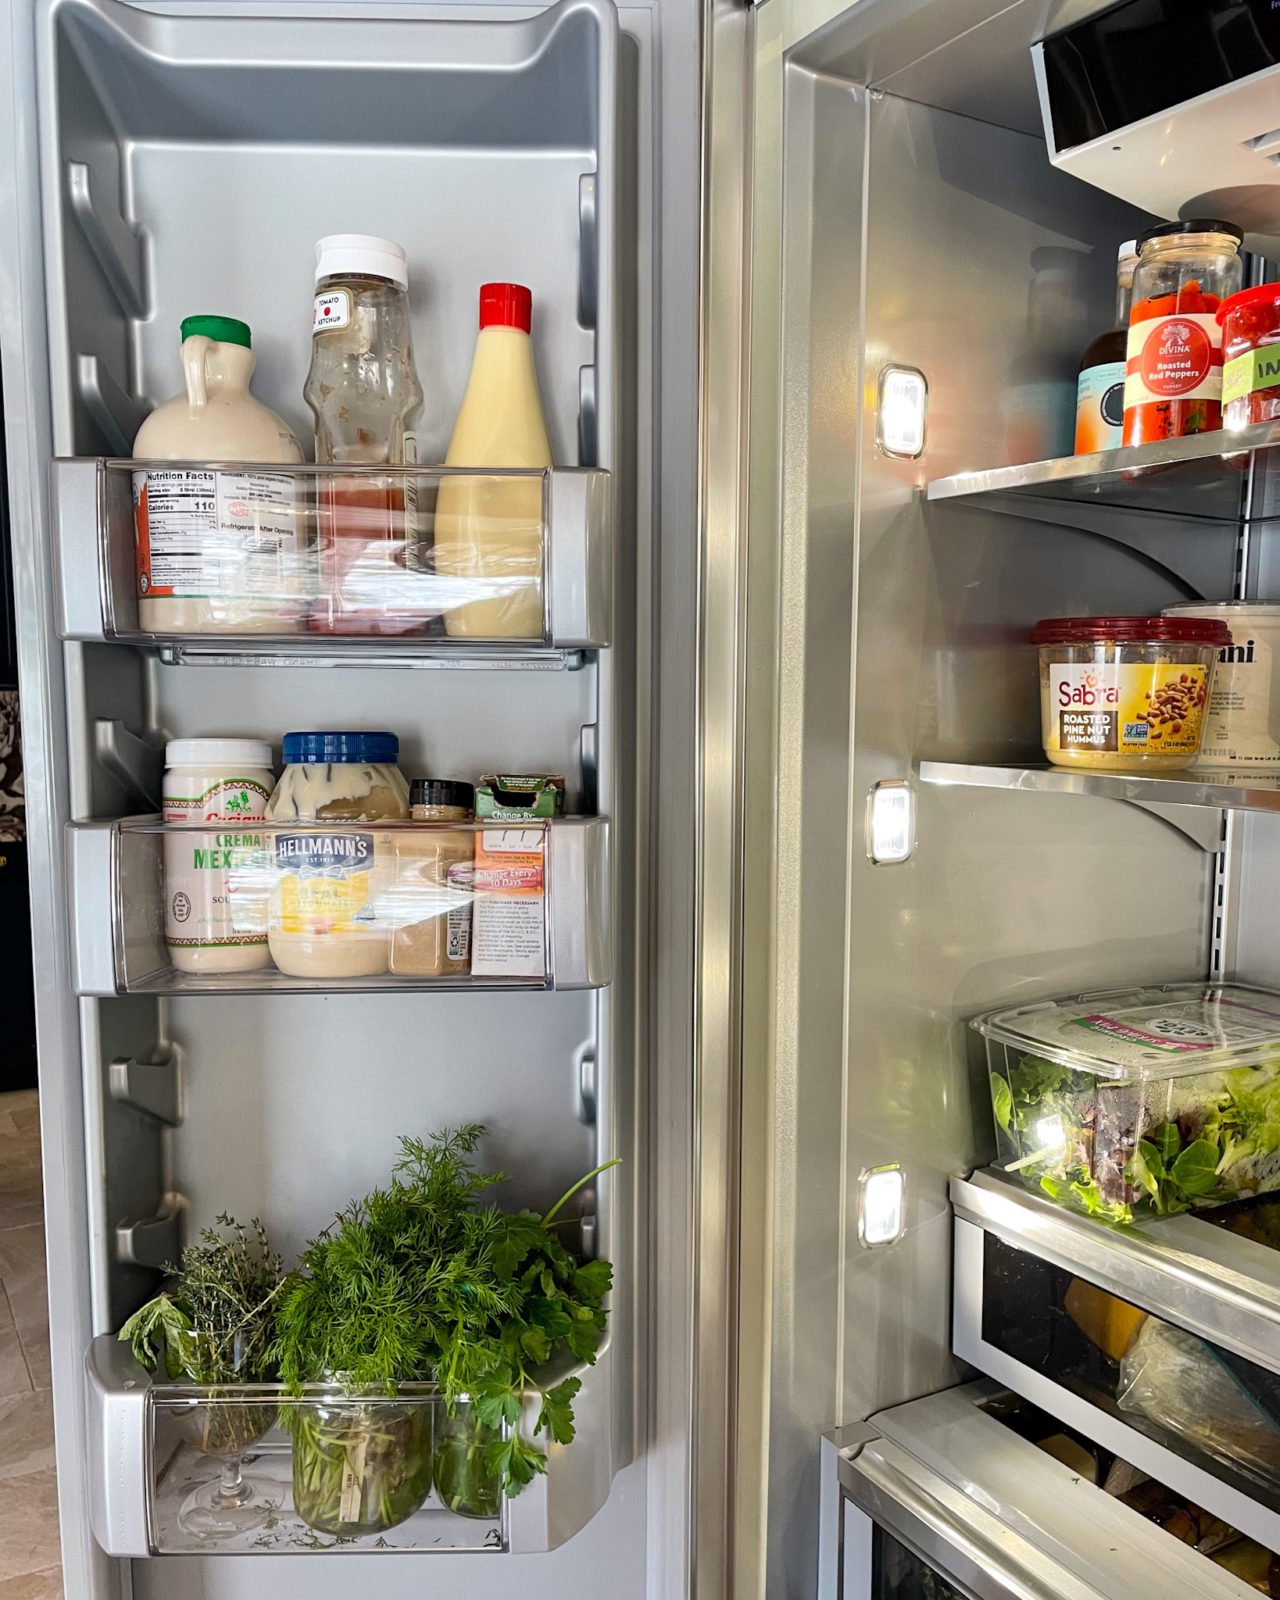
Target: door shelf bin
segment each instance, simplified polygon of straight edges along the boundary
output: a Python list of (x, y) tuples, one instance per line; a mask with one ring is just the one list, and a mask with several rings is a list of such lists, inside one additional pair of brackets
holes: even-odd
[[(447, 468), (265, 466), (88, 459), (56, 459), (51, 466), (52, 519), (58, 570), (59, 633), (65, 640), (115, 640), (155, 647), (166, 661), (359, 660), (375, 663), (537, 661), (610, 644), (612, 619), (612, 479), (608, 472), (587, 469), (493, 470), (482, 474)], [(134, 517), (145, 488), (147, 510)]]
[[(465, 1514), (451, 1509), (435, 1480), (438, 1475), (455, 1504), (458, 1490), (448, 1461), (440, 1458), (448, 1415), (433, 1385), (406, 1385), (393, 1396), (350, 1398), (318, 1386), (290, 1396), (280, 1384), (202, 1386), (152, 1380), (119, 1339), (108, 1334), (93, 1341), (86, 1360), (92, 1462), (92, 1527), (99, 1544), (111, 1555), (226, 1554), (507, 1551), (522, 1527), (517, 1505), (488, 1485)], [(213, 1534), (191, 1523), (189, 1497), (238, 1463), (253, 1496), (268, 1514), (257, 1525)], [(405, 1520), (377, 1527), (379, 1499), (396, 1507)], [(546, 1497), (546, 1477), (524, 1490), (531, 1502), (519, 1511), (536, 1513), (533, 1502)], [(460, 1408), (454, 1428), (469, 1426), (465, 1408)]]
[[(165, 825), (154, 817), (68, 825), (67, 848), (74, 906), (72, 963), (75, 988), (82, 995), (478, 989), (593, 989), (610, 981), (609, 829), (603, 818), (567, 818), (551, 822), (248, 824), (234, 832), (205, 824)], [(185, 941), (204, 897), (226, 903), (217, 950), (193, 949)], [(337, 913), (348, 920), (336, 959), (341, 976), (324, 975), (335, 963), (335, 935), (325, 932), (325, 919)], [(218, 970), (237, 959), (243, 970)]]

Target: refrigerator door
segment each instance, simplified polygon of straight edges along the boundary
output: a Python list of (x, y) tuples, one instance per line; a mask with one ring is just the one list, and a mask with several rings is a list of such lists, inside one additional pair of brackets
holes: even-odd
[(1010, 1429), (983, 1408), (1002, 1394), (996, 1385), (983, 1381), (898, 1407), (823, 1439), (823, 1521), (819, 1600), (1100, 1600), (1127, 1600), (1142, 1594), (1196, 1595), (1201, 1600), (1243, 1600), (1250, 1587)]
[[(490, 1127), (485, 1162), (511, 1174), (504, 1198), (545, 1211), (582, 1174), (622, 1156), (568, 1205), (584, 1251), (616, 1266), (609, 1342), (585, 1377), (573, 1447), (553, 1450), (556, 1485), (511, 1503), (506, 1551), (360, 1567), (376, 1588), (459, 1586), (470, 1598), (579, 1591), (607, 1568), (619, 1600), (681, 1591), (687, 1552), (687, 1253), (683, 1190), (692, 1145), (687, 1092), (689, 773), (693, 582), (664, 573), (672, 603), (656, 633), (657, 501), (674, 564), (690, 559), (695, 428), (697, 6), (674, 0), (659, 32), (654, 8), (577, 0), (546, 8), (487, 4), (130, 4), (125, 0), (43, 0), (17, 7), (0, 37), (0, 270), (7, 468), (14, 526), (39, 996), (53, 1377), (66, 1591), (77, 1600), (345, 1595), (353, 1568), (304, 1555), (285, 1574), (263, 1559), (109, 1560), (102, 1550), (144, 1551), (146, 1461), (101, 1453), (108, 1431), (85, 1395), (84, 1355), (158, 1289), (163, 1265), (222, 1210), (263, 1216), (289, 1260), (351, 1198), (386, 1180), (398, 1136), (479, 1119)], [(397, 655), (394, 640), (329, 638), (286, 659), (239, 642), (193, 654), (103, 623), (133, 580), (100, 485), (106, 460), (128, 455), (138, 421), (177, 384), (179, 319), (212, 308), (245, 316), (260, 360), (254, 389), (303, 439), (314, 240), (338, 228), (367, 228), (407, 247), (414, 348), (427, 399), (417, 449), (424, 473), (443, 458), (475, 346), (477, 285), (506, 276), (532, 286), (538, 371), (556, 468), (546, 485), (548, 634), (543, 649), (505, 651), (465, 672), (445, 641)], [(149, 919), (99, 846), (120, 819), (154, 807), (164, 741), (232, 732), (278, 743), (286, 728), (397, 729), (406, 770), (414, 775), (564, 772), (572, 811), (606, 846), (570, 850), (548, 892), (549, 960), (563, 993), (121, 993), (109, 935), (116, 911)], [(665, 713), (661, 868), (651, 840), (651, 675), (661, 646)], [(657, 1346), (648, 1346), (650, 1238), (668, 1246)], [(663, 1451), (645, 1452), (649, 1370), (663, 1387)], [(652, 1147), (646, 1126), (651, 1094), (663, 1107)], [(662, 974), (648, 983), (649, 950), (660, 945)]]

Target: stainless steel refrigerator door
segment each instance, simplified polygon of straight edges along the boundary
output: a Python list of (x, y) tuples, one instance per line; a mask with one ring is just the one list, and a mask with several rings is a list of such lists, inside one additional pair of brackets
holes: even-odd
[[(555, 302), (557, 392), (548, 398), (552, 433), (565, 460), (617, 443), (612, 470), (629, 484), (619, 539), (629, 572), (610, 657), (544, 685), (513, 677), (502, 710), (508, 753), (531, 770), (561, 749), (601, 807), (628, 809), (630, 840), (615, 857), (618, 916), (629, 919), (645, 899), (654, 921), (633, 925), (624, 958), (638, 975), (651, 943), (662, 946), (660, 981), (565, 997), (544, 1040), (555, 1081), (521, 1072), (530, 1115), (511, 1119), (505, 1160), (533, 1196), (592, 1164), (599, 1129), (627, 1129), (628, 1167), (605, 1184), (647, 1202), (618, 1208), (599, 1247), (633, 1263), (619, 1292), (619, 1333), (648, 1326), (651, 1250), (665, 1278), (653, 1368), (665, 1399), (659, 1444), (645, 1456), (649, 1360), (621, 1360), (621, 1339), (594, 1373), (617, 1451), (582, 1463), (572, 1502), (608, 1506), (565, 1552), (467, 1576), (474, 1595), (582, 1584), (607, 1560), (618, 1594), (679, 1593), (687, 1559), (686, 1439), (689, 1256), (683, 1192), (693, 1140), (687, 1093), (689, 886), (693, 585), (696, 305), (698, 12), (674, 0), (661, 19), (650, 5), (628, 7), (622, 21), (620, 151), (626, 204), (614, 218), (633, 286), (615, 301), (603, 282), (559, 281), (554, 255), (610, 222), (600, 202), (584, 208), (575, 173), (552, 224), (541, 217), (528, 163), (514, 162), (505, 187), (453, 185), (474, 207), (487, 247), (447, 228), (420, 183), (397, 189), (391, 166), (377, 171), (388, 232), (398, 214), (420, 232), (419, 259), (460, 251), (469, 282), (540, 260)], [(182, 1221), (168, 1189), (176, 1167), (193, 1215), (217, 1208), (227, 1185), (290, 1211), (322, 1214), (363, 1184), (412, 1102), (414, 1120), (452, 1119), (503, 1099), (501, 1049), (465, 1051), (473, 1067), (433, 1085), (421, 1069), (422, 1015), (408, 995), (381, 1019), (400, 1038), (401, 1084), (390, 1060), (373, 1063), (354, 1095), (342, 1055), (367, 1050), (370, 1026), (357, 1009), (236, 1005), (216, 1023), (197, 1001), (75, 1000), (68, 980), (71, 919), (60, 824), (135, 810), (127, 762), (101, 763), (99, 727), (143, 727), (149, 738), (237, 718), (273, 726), (308, 726), (317, 703), (346, 720), (372, 684), (224, 669), (163, 668), (107, 646), (57, 645), (55, 580), (47, 535), (46, 463), (94, 431), (128, 432), (129, 398), (75, 358), (54, 265), (44, 215), (68, 201), (67, 226), (81, 255), (85, 174), (53, 167), (42, 194), (36, 84), (57, 75), (47, 5), (16, 6), (0, 41), (3, 101), (0, 277), (13, 312), (0, 332), (13, 515), (24, 531), (17, 559), (39, 964), (54, 1375), (66, 1589), (79, 1600), (98, 1600), (129, 1588), (130, 1571), (104, 1560), (89, 1531), (85, 1477), (91, 1459), (81, 1387), (82, 1352), (152, 1285)], [(172, 386), (174, 297), (215, 293), (220, 252), (198, 249), (199, 267), (184, 273), (178, 214), (157, 205), (164, 236), (153, 259), (133, 249), (120, 209), (87, 244), (108, 262), (120, 303), (136, 300), (149, 271), (163, 277), (164, 313), (128, 335), (117, 305), (108, 328), (74, 292), (76, 337), (103, 340), (150, 401)], [(321, 1064), (306, 1093), (345, 1112), (324, 1118), (323, 1148), (288, 1181), (275, 1162), (290, 1140), (286, 1117), (263, 1118), (253, 1140), (228, 1135), (245, 1125), (236, 1071), (218, 1071), (215, 1047), (242, 1061), (271, 1035), (289, 1064), (310, 1053)], [(455, 739), (494, 744), (482, 674), (431, 674), (430, 688), (389, 672), (386, 695), (432, 728), (432, 755)], [(217, 5), (135, 12), (108, 3), (106, 30), (141, 36), (146, 73), (165, 77), (193, 28), (207, 43), (220, 26)], [(134, 1593), (247, 1595), (279, 1587), (272, 1563), (138, 1566)], [(175, 1130), (112, 1089), (114, 1063), (162, 1064), (183, 1032), (207, 1049), (182, 1052), (184, 1128)], [(434, 330), (433, 425), (441, 450), (474, 335), (471, 288)], [(371, 63), (388, 28), (413, 42), (413, 7), (352, 0), (345, 23), (325, 4), (310, 9), (343, 32), (342, 61)], [(165, 137), (185, 115), (182, 95), (128, 98), (155, 141), (143, 159), (153, 200), (180, 179), (191, 152)], [(246, 31), (296, 32), (308, 9), (232, 4), (236, 46), (211, 54), (244, 67)], [(267, 395), (303, 430), (298, 345), (280, 331)], [(291, 326), (297, 286), (310, 298), (305, 262), (292, 288), (269, 270), (245, 280), (277, 330)], [(515, 1056), (548, 1020), (515, 997), (495, 1023)], [(529, 1501), (523, 1548), (565, 1544), (578, 1513), (543, 1517)], [(79, 44), (108, 77), (130, 53), (88, 17)], [(617, 1075), (582, 1045), (596, 1035), (628, 1038), (636, 1070)], [(584, 82), (574, 75), (566, 93), (540, 96), (539, 118), (562, 127)], [(291, 1580), (315, 1595), (351, 1579), (306, 1561)], [(612, 373), (591, 373), (590, 325), (610, 322)], [(649, 736), (661, 697), (664, 780), (650, 795)], [(477, 5), (465, 17), (521, 25), (541, 8)], [(122, 1217), (152, 1228), (146, 1266), (119, 1233)], [(635, 718), (610, 729), (594, 713), (607, 700), (630, 703)], [(227, 137), (246, 185), (264, 155)], [(527, 247), (506, 256), (497, 235), (523, 215)], [(498, 95), (486, 135), (512, 129), (511, 98)], [(288, 111), (265, 100), (243, 109), (260, 129)], [(117, 128), (97, 127), (95, 146), (110, 171)], [(282, 176), (270, 225), (284, 227), (291, 186)], [(481, 1024), (458, 1008), (445, 1026), (458, 1037)], [(555, 157), (564, 176), (590, 153), (567, 147)], [(92, 115), (98, 78), (71, 108)], [(211, 102), (207, 128), (238, 131)], [(447, 30), (464, 20), (449, 6), (433, 13)], [(295, 1250), (306, 1230), (289, 1221), (284, 1247)], [(660, 1132), (651, 1148), (645, 1134), (651, 1100)], [(661, 640), (655, 632), (659, 583), (666, 599)], [(621, 367), (626, 396), (616, 408), (613, 378)], [(661, 650), (662, 695), (649, 682)], [(661, 507), (663, 568), (653, 539)], [(235, 181), (210, 191), (230, 205)], [(373, 200), (361, 184), (337, 192)], [(421, 100), (408, 120), (437, 112)]]

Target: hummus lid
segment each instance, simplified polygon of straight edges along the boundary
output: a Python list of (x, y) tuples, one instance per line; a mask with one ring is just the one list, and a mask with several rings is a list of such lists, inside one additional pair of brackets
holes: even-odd
[(1041, 619), (1031, 631), (1030, 642), (1039, 645), (1108, 643), (1172, 643), (1210, 646), (1216, 648), (1231, 643), (1230, 633), (1225, 623), (1217, 619), (1194, 616), (1100, 616)]
[(1109, 991), (997, 1011), (976, 1018), (971, 1025), (983, 1035), (1048, 1060), (1107, 1079), (1144, 1082), (1257, 1065), (1280, 1058), (1280, 992), (1234, 985), (1216, 986), (1188, 983), (1123, 991)]

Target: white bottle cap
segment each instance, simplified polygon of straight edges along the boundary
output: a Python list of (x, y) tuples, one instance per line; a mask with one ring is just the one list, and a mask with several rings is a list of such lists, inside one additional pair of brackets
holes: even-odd
[(169, 741), (166, 746), (165, 758), (167, 767), (191, 766), (234, 770), (273, 769), (272, 747), (268, 742), (242, 738), (186, 738)]
[(408, 281), (406, 252), (403, 247), (390, 240), (375, 236), (349, 233), (331, 235), (320, 239), (316, 246), (316, 282), (334, 275), (371, 275), (390, 279), (406, 290)]
[(1130, 239), (1120, 245), (1117, 254), (1117, 259), (1122, 260), (1127, 257), (1132, 256), (1137, 256), (1139, 253), (1137, 239)]

